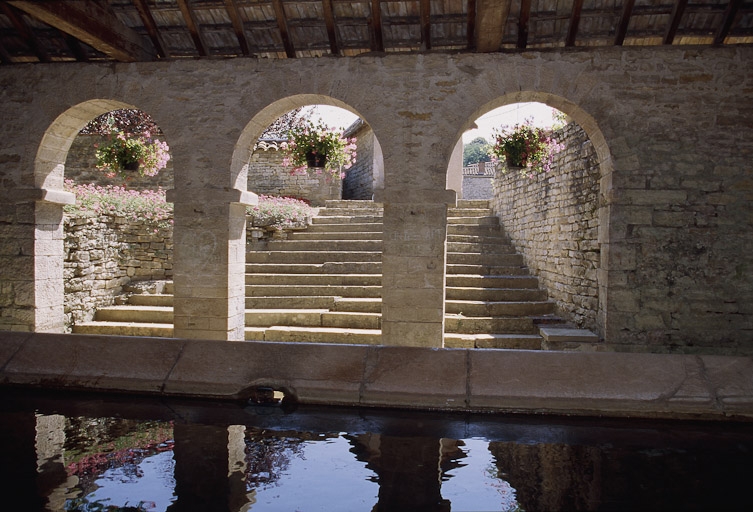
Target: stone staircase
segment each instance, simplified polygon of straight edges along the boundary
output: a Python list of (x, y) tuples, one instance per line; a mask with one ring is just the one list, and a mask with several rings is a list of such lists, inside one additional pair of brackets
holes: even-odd
[[(246, 295), (246, 340), (375, 344), (381, 343), (381, 279), (382, 205), (368, 201), (328, 201), (307, 230), (291, 233), (288, 239), (252, 243), (247, 254)], [(528, 274), (520, 255), (516, 253), (485, 201), (459, 201), (458, 207), (448, 209), (445, 347), (456, 347), (541, 349), (542, 339), (538, 333), (538, 323), (558, 321), (553, 315), (553, 304), (547, 300), (545, 291), (538, 288), (538, 280)], [(73, 326), (76, 333), (152, 336), (172, 336), (172, 283), (166, 282), (147, 290), (132, 290), (127, 304), (101, 308), (96, 312), (95, 321)]]

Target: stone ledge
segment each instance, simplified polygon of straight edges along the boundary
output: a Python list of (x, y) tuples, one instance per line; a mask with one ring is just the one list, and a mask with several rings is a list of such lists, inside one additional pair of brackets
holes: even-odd
[(482, 412), (511, 412), (676, 418), (739, 419), (753, 420), (753, 357), (613, 353), (557, 352), (487, 349), (483, 350), (298, 343), (243, 342), (31, 333), (0, 332), (0, 385), (98, 391), (235, 400), (247, 399), (255, 387), (270, 387), (284, 392), (289, 399), (307, 404)]

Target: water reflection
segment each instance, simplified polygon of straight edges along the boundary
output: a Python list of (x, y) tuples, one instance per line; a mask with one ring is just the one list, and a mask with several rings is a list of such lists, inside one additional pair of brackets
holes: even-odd
[(0, 495), (24, 498), (25, 510), (250, 511), (465, 511), (735, 509), (747, 508), (746, 481), (753, 468), (753, 435), (749, 424), (711, 424), (610, 422), (582, 419), (545, 423), (546, 418), (472, 417), (325, 409), (301, 410), (288, 414), (215, 404), (143, 402), (138, 406), (118, 401), (16, 398), (0, 401)]

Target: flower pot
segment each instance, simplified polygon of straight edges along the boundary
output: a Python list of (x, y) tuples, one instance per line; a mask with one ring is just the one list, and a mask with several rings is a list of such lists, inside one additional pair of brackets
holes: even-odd
[(137, 161), (135, 162), (128, 162), (123, 164), (123, 169), (127, 171), (138, 171), (139, 167), (139, 162)]
[(527, 166), (527, 160), (525, 159), (521, 159), (520, 161), (516, 161), (509, 155), (505, 155), (506, 162), (506, 166), (509, 168), (523, 168)]
[(326, 155), (316, 154), (312, 152), (306, 153), (306, 158), (308, 167), (313, 168), (324, 168), (326, 163)]

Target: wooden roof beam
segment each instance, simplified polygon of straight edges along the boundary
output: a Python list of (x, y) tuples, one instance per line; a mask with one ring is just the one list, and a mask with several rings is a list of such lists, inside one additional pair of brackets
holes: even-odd
[(732, 27), (737, 20), (738, 15), (738, 11), (742, 3), (742, 0), (731, 0), (727, 6), (724, 15), (724, 17), (719, 29), (716, 34), (713, 43), (715, 45), (719, 45), (723, 44)]
[(623, 44), (628, 28), (635, 2), (635, 0), (624, 0), (622, 14), (620, 20), (615, 36), (614, 44), (620, 46)]
[(273, 0), (273, 6), (275, 13), (275, 15), (286, 55), (289, 58), (295, 58), (296, 56), (295, 49), (290, 38), (287, 18), (282, 4), (282, 0)]
[(9, 0), (8, 3), (34, 17), (74, 37), (113, 58), (120, 61), (129, 62), (144, 60), (153, 60), (155, 55), (152, 49), (144, 46), (141, 36), (135, 31), (120, 22), (115, 13), (106, 2), (79, 0), (51, 0), (42, 2)]
[(518, 32), (517, 49), (525, 49), (527, 45), (529, 30), (528, 26), (530, 21), (531, 0), (522, 0), (521, 2), (520, 13), (518, 23)]
[(199, 27), (196, 21), (191, 8), (188, 4), (186, 0), (177, 0), (178, 5), (185, 21), (190, 34), (199, 55), (200, 56), (208, 56), (208, 51), (201, 35)]
[(169, 59), (170, 55), (160, 35), (157, 25), (145, 0), (134, 0), (134, 3), (137, 10), (147, 32), (160, 58)]
[(231, 20), (232, 25), (240, 46), (241, 52), (244, 56), (250, 55), (250, 48), (245, 35), (243, 22), (234, 0), (225, 0), (226, 9)]
[(420, 12), (421, 36), (421, 46), (422, 50), (430, 50), (432, 45), (431, 40), (431, 0), (420, 0), (420, 6), (419, 4)]
[(467, 13), (467, 45), (469, 50), (475, 50), (475, 32), (476, 10), (476, 0), (468, 0)]
[(326, 28), (328, 36), (330, 48), (330, 52), (334, 55), (339, 55), (339, 48), (337, 40), (337, 36), (334, 13), (332, 4), (332, 0), (322, 0), (322, 5)]
[(384, 47), (382, 25), (380, 0), (371, 0), (371, 20), (372, 36), (371, 47), (372, 51), (380, 52), (384, 52)]
[(50, 57), (41, 45), (20, 14), (13, 9), (9, 4), (3, 1), (0, 5), (3, 13), (8, 17), (15, 29), (19, 34), (27, 43), (37, 57), (39, 61), (47, 63), (51, 61)]
[(673, 7), (670, 24), (668, 27), (663, 40), (663, 44), (668, 45), (672, 44), (688, 1), (689, 0), (676, 0)]
[(82, 46), (79, 40), (72, 36), (68, 34), (63, 34), (67, 45), (73, 54), (76, 60), (82, 62), (88, 62), (89, 60), (88, 56), (86, 52)]
[(567, 36), (565, 46), (570, 47), (574, 46), (578, 30), (583, 4), (583, 0), (575, 0), (573, 3), (573, 7), (571, 13), (570, 22)]
[(504, 34), (506, 24), (510, 9), (510, 1), (488, 0), (477, 0), (476, 5), (476, 10), (475, 51), (483, 53), (499, 51)]

